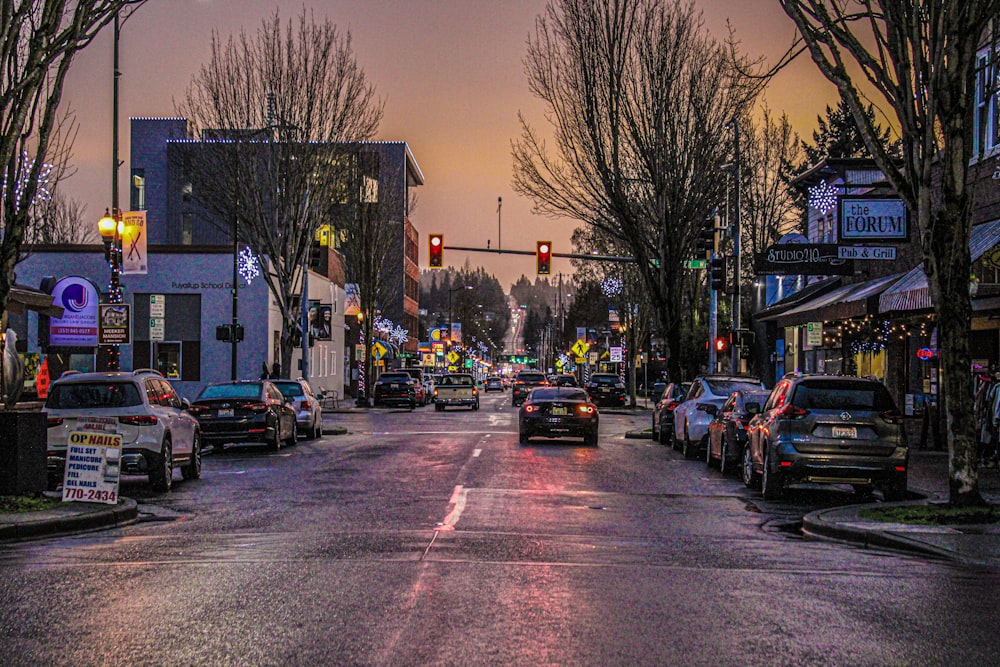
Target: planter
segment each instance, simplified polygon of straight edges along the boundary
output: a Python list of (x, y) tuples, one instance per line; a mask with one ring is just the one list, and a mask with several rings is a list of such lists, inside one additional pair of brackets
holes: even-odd
[(31, 495), (40, 493), (46, 489), (47, 477), (46, 463), (47, 443), (47, 416), (40, 412), (7, 412), (0, 412), (0, 495)]

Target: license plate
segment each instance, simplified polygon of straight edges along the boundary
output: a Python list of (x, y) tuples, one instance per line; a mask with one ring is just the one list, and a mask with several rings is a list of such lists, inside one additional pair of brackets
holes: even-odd
[(608, 388), (600, 388), (599, 391), (603, 393), (606, 393), (610, 391)]
[(832, 431), (833, 438), (856, 439), (857, 437), (857, 431), (856, 427), (849, 427), (833, 426)]
[(390, 385), (391, 389), (395, 389), (393, 390), (399, 389), (399, 385), (394, 383)]
[(230, 417), (234, 416), (234, 409), (218, 409), (217, 416), (221, 418)]
[(568, 413), (567, 408), (563, 407), (553, 407), (551, 411), (551, 415), (567, 415)]

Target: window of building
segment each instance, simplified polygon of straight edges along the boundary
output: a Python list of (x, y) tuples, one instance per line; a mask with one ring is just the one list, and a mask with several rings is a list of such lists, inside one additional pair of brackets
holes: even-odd
[(975, 156), (988, 154), (1000, 144), (1000, 110), (997, 103), (998, 92), (997, 87), (997, 65), (991, 49), (981, 51), (977, 59), (976, 86), (975, 96), (976, 106), (974, 119), (973, 152)]
[(135, 211), (146, 209), (144, 169), (139, 169), (132, 169), (132, 184), (130, 192), (131, 194), (131, 209)]
[[(197, 294), (166, 294), (164, 301), (164, 340), (151, 340), (149, 326), (136, 326), (133, 332), (133, 368), (151, 368), (161, 371), (166, 378), (187, 381), (201, 381), (200, 364), (201, 296)], [(135, 321), (140, 323), (149, 322), (150, 294), (135, 293), (134, 300)]]
[(154, 369), (160, 371), (167, 379), (179, 379), (182, 357), (181, 343), (177, 341), (165, 342), (167, 341), (155, 341), (153, 344), (153, 353), (155, 361)]
[(193, 242), (193, 214), (189, 212), (183, 212), (182, 215), (181, 240), (181, 244), (186, 245), (191, 245)]

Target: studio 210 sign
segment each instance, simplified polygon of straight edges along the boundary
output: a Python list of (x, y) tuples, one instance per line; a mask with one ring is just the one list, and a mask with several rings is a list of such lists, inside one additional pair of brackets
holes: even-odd
[(900, 198), (845, 195), (839, 198), (839, 238), (841, 242), (848, 241), (860, 242), (869, 241), (892, 242), (903, 242), (910, 239), (909, 223), (906, 206)]

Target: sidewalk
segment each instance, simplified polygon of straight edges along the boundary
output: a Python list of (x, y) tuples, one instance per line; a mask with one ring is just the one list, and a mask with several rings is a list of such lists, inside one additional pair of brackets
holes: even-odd
[[(860, 510), (872, 504), (861, 504), (817, 511), (805, 516), (803, 520), (803, 533), (809, 537), (857, 543), (867, 547), (890, 548), (927, 554), (970, 565), (1000, 566), (1000, 524), (948, 526), (928, 526), (890, 523), (868, 520), (859, 515)], [(913, 450), (910, 456), (909, 491), (926, 496), (923, 500), (905, 501), (909, 504), (944, 503), (948, 501), (948, 457), (946, 452)], [(980, 468), (979, 478), (980, 492), (988, 502), (1000, 504), (1000, 470)]]

